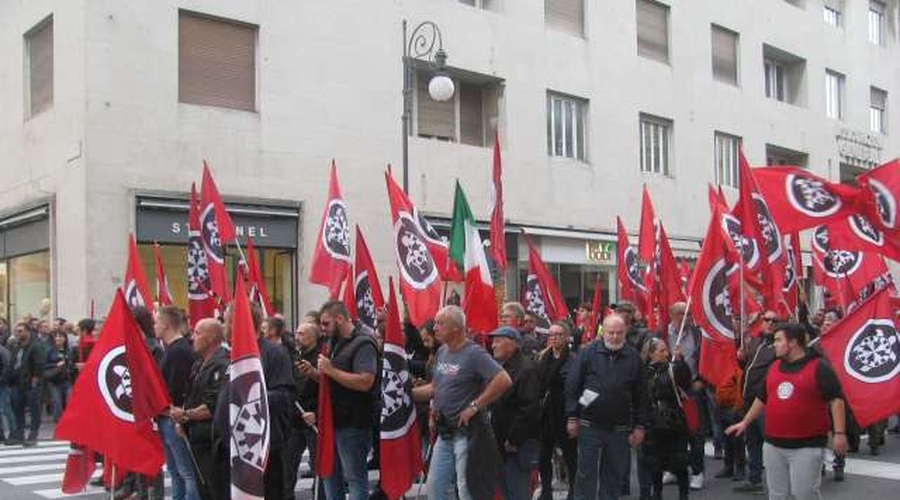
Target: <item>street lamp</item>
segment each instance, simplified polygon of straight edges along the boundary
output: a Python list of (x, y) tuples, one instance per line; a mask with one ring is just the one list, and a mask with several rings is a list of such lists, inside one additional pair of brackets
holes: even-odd
[(441, 32), (436, 24), (430, 21), (425, 21), (416, 26), (408, 37), (407, 32), (407, 21), (403, 20), (403, 114), (402, 118), (403, 128), (403, 147), (402, 182), (404, 192), (408, 194), (408, 142), (412, 129), (411, 123), (412, 103), (412, 88), (414, 72), (414, 61), (419, 60), (427, 63), (437, 71), (428, 83), (428, 93), (434, 101), (447, 101), (453, 97), (455, 90), (453, 82), (444, 72), (446, 65), (447, 54), (443, 49)]

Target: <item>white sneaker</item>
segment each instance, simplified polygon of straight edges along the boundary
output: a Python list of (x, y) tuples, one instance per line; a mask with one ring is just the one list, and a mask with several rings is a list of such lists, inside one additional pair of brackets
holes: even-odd
[(664, 485), (672, 484), (676, 484), (677, 480), (676, 476), (672, 473), (667, 471), (663, 473), (663, 476), (662, 481)]
[(705, 474), (701, 473), (696, 475), (691, 475), (689, 485), (691, 490), (702, 490), (704, 483), (704, 475)]

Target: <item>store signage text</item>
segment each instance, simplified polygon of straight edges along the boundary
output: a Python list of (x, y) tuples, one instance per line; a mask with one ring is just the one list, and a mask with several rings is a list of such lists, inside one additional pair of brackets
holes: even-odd
[[(251, 225), (247, 226), (239, 225), (235, 225), (235, 232), (238, 237), (244, 237), (245, 235), (253, 238), (264, 239), (269, 237), (269, 231), (267, 227), (262, 225), (258, 226)], [(187, 225), (180, 222), (171, 222), (170, 229), (171, 233), (175, 235), (180, 235), (182, 232), (187, 230)]]
[(606, 264), (612, 264), (614, 249), (613, 243), (604, 241), (585, 241), (586, 251), (586, 257), (588, 261)]
[(873, 166), (880, 163), (880, 153), (882, 149), (878, 136), (873, 133), (863, 132), (845, 128), (839, 131), (836, 138), (838, 152), (843, 160), (848, 160), (853, 164), (865, 166)]

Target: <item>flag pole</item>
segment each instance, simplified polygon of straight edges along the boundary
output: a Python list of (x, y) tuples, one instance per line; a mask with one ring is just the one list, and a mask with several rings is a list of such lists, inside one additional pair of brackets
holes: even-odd
[(111, 480), (109, 492), (109, 496), (110, 500), (115, 500), (116, 480), (116, 467), (114, 463), (112, 465)]
[[(744, 272), (745, 266), (743, 259), (743, 243), (741, 240), (739, 252), (741, 254), (738, 256), (740, 265), (739, 268), (740, 278), (739, 276), (740, 286), (739, 292), (740, 308), (739, 334), (740, 336), (740, 349), (744, 349), (744, 335), (746, 316)], [(762, 258), (766, 258), (764, 255)]]
[[(689, 296), (686, 305), (685, 312), (681, 321), (677, 337), (673, 349), (677, 347), (680, 343), (683, 337), (683, 332), (686, 325), (687, 316), (688, 316), (693, 296)], [(672, 355), (674, 358), (674, 351)]]

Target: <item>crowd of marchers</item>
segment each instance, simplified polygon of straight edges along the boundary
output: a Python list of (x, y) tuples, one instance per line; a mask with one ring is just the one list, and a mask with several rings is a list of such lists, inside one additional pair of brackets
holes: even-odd
[[(517, 302), (502, 305), (500, 327), (486, 335), (472, 335), (461, 308), (448, 304), (419, 329), (407, 321), (402, 325), (426, 466), (421, 478), (431, 499), (551, 499), (555, 490), (569, 499), (617, 498), (634, 494), (641, 499), (661, 499), (665, 483), (677, 483), (677, 497), (684, 500), (710, 480), (733, 481), (735, 492), (801, 500), (820, 498), (819, 488), (825, 472), (824, 448), (834, 448), (833, 480), (843, 482), (846, 453), (858, 452), (863, 432), (874, 456), (885, 443), (885, 433), (900, 431), (884, 422), (860, 430), (843, 399), (837, 376), (811, 342), (839, 319), (836, 311), (821, 311), (795, 319), (765, 312), (762, 336), (737, 340), (740, 370), (729, 383), (713, 388), (698, 375), (702, 335), (687, 316), (683, 302), (672, 305), (669, 324), (657, 332), (646, 330), (635, 306), (619, 302), (592, 332), (588, 303), (578, 309), (575, 325), (559, 320), (545, 328)], [(380, 380), (385, 317), (381, 310), (373, 327), (352, 320), (342, 301), (332, 301), (307, 314), (293, 330), (278, 316), (265, 317), (254, 303), (251, 308), (268, 395), (271, 444), (265, 476), (265, 499), (294, 499), (301, 474), (313, 474), (311, 467), (300, 467), (306, 454), (311, 465), (317, 451), (319, 385), (329, 383), (334, 434), (334, 474), (311, 482), (318, 498), (359, 500), (384, 497), (377, 483), (370, 483), (369, 470), (391, 474), (391, 463), (379, 463), (378, 446), (382, 391)], [(166, 384), (173, 406), (156, 418), (174, 500), (229, 499), (229, 432), (227, 390), (231, 315), (201, 320), (191, 329), (181, 309), (164, 305), (152, 313), (141, 306), (132, 311)], [(0, 431), (7, 430), (6, 446), (35, 446), (43, 414), (58, 420), (70, 390), (96, 342), (94, 320), (67, 323), (26, 318), (10, 326), (0, 320)], [(116, 498), (165, 498), (162, 472), (155, 479), (131, 474), (110, 485)], [(704, 449), (709, 439), (721, 468), (709, 475), (705, 469)], [(632, 460), (637, 460), (637, 481), (631, 479)]]

